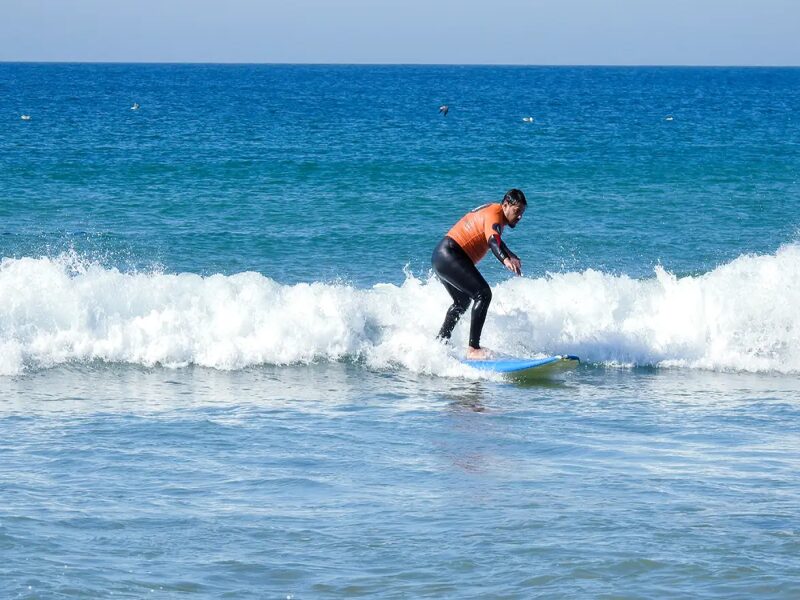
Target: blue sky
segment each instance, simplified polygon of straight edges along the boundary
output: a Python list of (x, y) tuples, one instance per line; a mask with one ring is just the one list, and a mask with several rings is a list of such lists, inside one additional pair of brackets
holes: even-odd
[(484, 0), (107, 0), (0, 0), (0, 61), (259, 62), (521, 64), (698, 65), (800, 65), (800, 0)]

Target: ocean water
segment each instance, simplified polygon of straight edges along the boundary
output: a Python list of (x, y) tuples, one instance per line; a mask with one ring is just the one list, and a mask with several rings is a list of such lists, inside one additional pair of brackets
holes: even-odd
[[(427, 598), (798, 598), (800, 584), (800, 69), (6, 64), (0, 64), (0, 592), (2, 598), (339, 598), (344, 597)], [(479, 266), (495, 291), (482, 342), (498, 352), (517, 355), (578, 354), (583, 364), (563, 378), (524, 386), (474, 372), (457, 361), (467, 342), (466, 318), (447, 347), (433, 341), (449, 301), (430, 271), (430, 252), (443, 234), (466, 210), (500, 198), (512, 186), (525, 190), (530, 208), (505, 241), (523, 260), (524, 277), (513, 278), (490, 255)]]

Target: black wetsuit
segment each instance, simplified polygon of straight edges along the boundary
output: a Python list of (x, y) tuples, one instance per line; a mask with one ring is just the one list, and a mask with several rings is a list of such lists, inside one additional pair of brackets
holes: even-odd
[[(440, 339), (449, 339), (456, 324), (469, 306), (470, 301), (474, 302), (471, 318), (469, 346), (473, 348), (480, 348), (480, 337), (492, 296), (490, 287), (464, 250), (452, 238), (445, 236), (435, 249), (432, 256), (432, 266), (453, 300), (453, 304), (449, 307), (443, 324), (438, 335)], [(517, 258), (498, 237), (489, 241), (489, 248), (501, 262), (510, 257)]]

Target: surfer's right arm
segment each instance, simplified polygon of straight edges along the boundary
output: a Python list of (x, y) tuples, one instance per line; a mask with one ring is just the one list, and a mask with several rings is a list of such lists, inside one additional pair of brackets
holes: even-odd
[(503, 263), (506, 268), (517, 275), (522, 275), (521, 268), (521, 262), (519, 258), (513, 257), (515, 258), (507, 258)]
[(501, 239), (502, 226), (496, 223), (492, 225), (492, 231), (488, 238), (488, 243), (492, 252), (499, 261), (510, 271), (517, 275), (521, 275), (521, 262), (518, 256), (511, 252), (505, 243)]

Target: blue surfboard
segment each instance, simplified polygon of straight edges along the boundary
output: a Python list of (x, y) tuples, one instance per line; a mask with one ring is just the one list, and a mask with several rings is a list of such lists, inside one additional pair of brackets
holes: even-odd
[(462, 359), (462, 363), (468, 366), (479, 370), (502, 374), (514, 379), (546, 378), (574, 368), (580, 363), (579, 357), (572, 355), (558, 355), (541, 358), (520, 358), (508, 357), (484, 360), (474, 360)]

